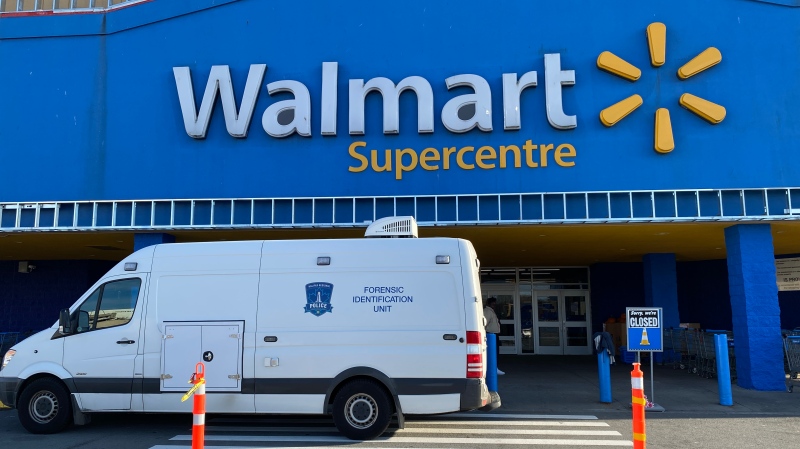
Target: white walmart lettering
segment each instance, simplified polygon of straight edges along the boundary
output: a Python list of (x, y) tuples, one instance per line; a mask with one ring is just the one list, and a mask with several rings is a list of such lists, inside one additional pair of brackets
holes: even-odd
[[(195, 94), (189, 67), (174, 67), (173, 71), (186, 133), (199, 140), (206, 137), (214, 104), (219, 93), (228, 134), (236, 138), (246, 138), (267, 68), (265, 64), (254, 64), (250, 66), (241, 101), (237, 107), (229, 66), (225, 65), (212, 66), (198, 111), (195, 101)], [(399, 96), (406, 91), (413, 91), (417, 98), (418, 134), (434, 133), (433, 91), (428, 80), (419, 76), (408, 76), (397, 84), (385, 77), (377, 77), (369, 80), (353, 79), (348, 80), (349, 104), (349, 135), (365, 135), (365, 98), (372, 92), (378, 92), (383, 98), (383, 134), (399, 134)], [(445, 128), (454, 133), (464, 133), (476, 127), (484, 132), (492, 132), (491, 88), (483, 77), (472, 74), (460, 74), (445, 79), (448, 90), (458, 87), (469, 87), (474, 92), (452, 98), (443, 107), (440, 117)], [(267, 107), (262, 116), (262, 127), (271, 137), (282, 138), (295, 134), (311, 138), (311, 99), (307, 87), (299, 81), (283, 80), (267, 84), (268, 94), (291, 93), (295, 99), (279, 101)], [(562, 87), (575, 85), (575, 71), (561, 69), (560, 53), (544, 55), (545, 100), (547, 120), (554, 129), (567, 130), (577, 127), (577, 117), (563, 112)], [(536, 88), (538, 82), (537, 71), (529, 71), (518, 78), (516, 73), (502, 74), (504, 131), (521, 129), (520, 95), (525, 88)], [(324, 136), (336, 136), (337, 130), (338, 93), (338, 62), (323, 62), (322, 67), (321, 121), (320, 134)], [(468, 105), (473, 112), (470, 117), (464, 118), (458, 113)], [(283, 117), (292, 117), (288, 124), (278, 116), (291, 111)]]

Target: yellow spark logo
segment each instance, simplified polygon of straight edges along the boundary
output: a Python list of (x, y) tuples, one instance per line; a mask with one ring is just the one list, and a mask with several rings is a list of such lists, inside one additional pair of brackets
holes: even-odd
[[(717, 124), (723, 121), (726, 115), (725, 107), (685, 92), (679, 99), (680, 105), (712, 124)], [(598, 56), (597, 63), (598, 68), (620, 77), (633, 81), (638, 80), (641, 75), (641, 70), (609, 51), (605, 51)], [(665, 108), (659, 108), (655, 115), (654, 149), (659, 153), (668, 153), (675, 149), (669, 111)], [(647, 33), (651, 65), (656, 68), (664, 65), (666, 57), (666, 25), (656, 22), (647, 26)], [(683, 81), (721, 62), (722, 56), (717, 48), (709, 47), (679, 69), (677, 75)], [(608, 107), (600, 112), (600, 120), (606, 126), (610, 128), (644, 103), (641, 95), (635, 94)]]

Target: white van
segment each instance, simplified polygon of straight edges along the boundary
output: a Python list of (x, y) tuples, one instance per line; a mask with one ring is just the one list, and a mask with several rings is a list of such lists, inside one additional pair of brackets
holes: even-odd
[[(205, 363), (207, 413), (272, 414), (332, 414), (337, 428), (350, 439), (364, 440), (383, 434), (394, 413), (402, 427), (404, 414), (436, 414), (499, 406), (499, 395), (489, 393), (485, 382), (486, 350), (478, 262), (473, 246), (466, 240), (447, 238), (368, 238), (331, 240), (251, 241), (155, 245), (135, 252), (115, 266), (70, 308), (63, 311), (57, 324), (21, 342), (5, 354), (0, 375), (0, 402), (17, 408), (21, 424), (32, 433), (55, 433), (70, 423), (85, 424), (91, 412), (191, 412), (192, 401), (180, 402), (197, 362)], [(394, 217), (389, 224), (379, 220), (368, 229), (368, 234), (395, 234), (398, 220), (416, 233), (416, 225), (410, 217)]]

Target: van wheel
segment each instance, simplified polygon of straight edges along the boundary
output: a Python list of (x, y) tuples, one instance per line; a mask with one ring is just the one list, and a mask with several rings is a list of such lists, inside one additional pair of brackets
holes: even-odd
[(336, 427), (345, 436), (353, 440), (371, 440), (381, 435), (387, 428), (391, 420), (392, 409), (388, 395), (380, 385), (370, 380), (355, 380), (344, 385), (335, 398), (333, 405), (333, 416)]
[(34, 381), (23, 390), (18, 405), (18, 416), (23, 427), (31, 433), (40, 434), (56, 433), (64, 429), (70, 422), (72, 413), (69, 393), (59, 381), (49, 378), (43, 378)]

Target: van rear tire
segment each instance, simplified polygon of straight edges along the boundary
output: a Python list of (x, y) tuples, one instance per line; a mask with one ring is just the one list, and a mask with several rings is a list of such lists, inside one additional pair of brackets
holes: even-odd
[(70, 395), (61, 382), (51, 378), (40, 378), (26, 386), (19, 398), (18, 409), (18, 415), (20, 422), (25, 429), (34, 434), (47, 434), (59, 432), (68, 426), (71, 420), (72, 412)]
[(343, 386), (336, 396), (333, 405), (333, 416), (335, 425), (340, 432), (348, 438), (354, 440), (371, 440), (383, 434), (391, 421), (392, 409), (389, 397), (386, 392), (377, 382), (370, 380), (354, 380)]

